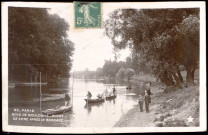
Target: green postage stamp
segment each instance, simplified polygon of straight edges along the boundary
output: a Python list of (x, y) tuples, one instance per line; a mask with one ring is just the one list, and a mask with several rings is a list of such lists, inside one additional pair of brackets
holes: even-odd
[(102, 24), (102, 20), (101, 7), (101, 3), (99, 2), (74, 2), (75, 24), (75, 28), (101, 28)]

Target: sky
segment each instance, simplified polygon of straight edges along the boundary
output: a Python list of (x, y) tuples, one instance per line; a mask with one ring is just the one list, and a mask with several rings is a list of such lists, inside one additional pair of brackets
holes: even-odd
[[(70, 29), (68, 33), (69, 38), (74, 44), (75, 49), (73, 57), (73, 64), (72, 71), (78, 71), (88, 69), (92, 71), (95, 71), (98, 67), (102, 67), (104, 64), (105, 60), (114, 60), (113, 47), (112, 43), (111, 45), (111, 41), (104, 33), (104, 28), (92, 29), (74, 29), (73, 24), (74, 17), (74, 13), (69, 9), (73, 9), (72, 5), (66, 5), (59, 7), (53, 8), (48, 12), (57, 14), (62, 18), (63, 18), (69, 23), (70, 27)], [(121, 57), (117, 60), (119, 61), (123, 61), (127, 58), (126, 57), (130, 55), (130, 51), (131, 50), (127, 49), (119, 52)], [(109, 13), (115, 10), (116, 7), (112, 9), (110, 8), (103, 8), (103, 20), (104, 22), (107, 18)]]

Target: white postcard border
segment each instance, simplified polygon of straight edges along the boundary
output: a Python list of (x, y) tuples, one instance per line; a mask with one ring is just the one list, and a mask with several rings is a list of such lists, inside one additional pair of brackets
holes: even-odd
[[(70, 127), (56, 127), (50, 128), (52, 127), (24, 126), (20, 126), (8, 125), (8, 6), (23, 7), (46, 7), (61, 6), (65, 4), (74, 4), (72, 3), (57, 3), (23, 2), (3, 2), (2, 5), (2, 119), (3, 131), (10, 132), (16, 132), (39, 133), (114, 133), (147, 132), (182, 132), (207, 131), (207, 116), (206, 111), (207, 113), (206, 103), (207, 99), (206, 98), (206, 43), (206, 31), (205, 2), (156, 2), (122, 3), (103, 3), (103, 8), (110, 6), (114, 6), (120, 8), (155, 8), (153, 9), (160, 8), (189, 8), (191, 7), (196, 8), (200, 8), (200, 126), (198, 127), (124, 127), (120, 128), (116, 127), (106, 128), (95, 128), (97, 127), (90, 128), (78, 127), (74, 128)], [(68, 10), (74, 10), (73, 9)]]

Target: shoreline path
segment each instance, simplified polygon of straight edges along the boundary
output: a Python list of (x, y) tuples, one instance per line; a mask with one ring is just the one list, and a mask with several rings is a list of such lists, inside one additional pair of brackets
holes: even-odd
[(155, 114), (154, 114), (157, 107), (157, 105), (155, 104), (151, 105), (150, 103), (150, 112), (148, 113), (145, 112), (147, 111), (140, 112), (139, 107), (139, 105), (136, 105), (124, 115), (122, 116), (121, 117), (118, 122), (113, 126), (115, 127), (144, 127), (149, 126), (147, 127), (155, 126), (150, 123), (153, 123)]

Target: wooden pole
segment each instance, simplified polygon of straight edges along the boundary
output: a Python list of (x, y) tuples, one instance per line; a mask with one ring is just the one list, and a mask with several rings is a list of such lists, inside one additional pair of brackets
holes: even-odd
[(85, 84), (85, 85), (87, 93), (87, 107), (88, 105), (88, 92), (87, 87), (87, 83), (85, 75), (84, 74)]
[(73, 91), (74, 87), (73, 89), (74, 85), (74, 73), (73, 71), (73, 76), (72, 89), (72, 107), (73, 105)]
[(42, 109), (41, 108), (41, 101), (42, 97), (41, 84), (41, 71), (40, 74), (40, 113)]

